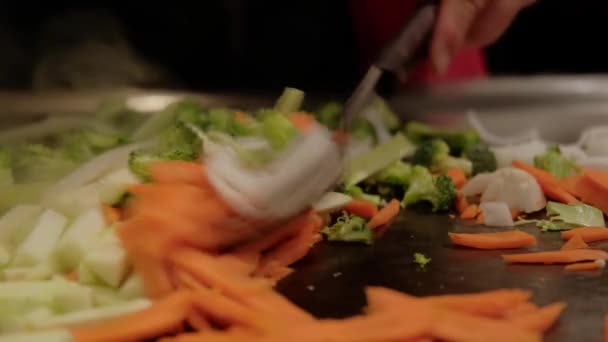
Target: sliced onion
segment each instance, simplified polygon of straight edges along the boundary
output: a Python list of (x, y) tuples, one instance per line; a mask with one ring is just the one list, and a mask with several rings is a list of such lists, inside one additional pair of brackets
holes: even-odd
[(513, 160), (520, 160), (528, 164), (533, 165), (534, 157), (540, 154), (545, 153), (548, 145), (540, 140), (536, 139), (535, 140), (531, 140), (524, 143), (492, 147), (491, 150), (494, 152), (497, 162), (499, 168), (507, 167), (511, 166)]
[(45, 197), (51, 198), (55, 194), (79, 188), (95, 180), (101, 176), (110, 172), (114, 171), (127, 165), (130, 153), (135, 150), (152, 146), (153, 142), (148, 141), (122, 146), (105, 152), (97, 156), (75, 170), (50, 188)]
[(483, 141), (490, 145), (498, 146), (507, 145), (517, 144), (521, 144), (535, 140), (539, 140), (539, 134), (538, 130), (534, 129), (522, 132), (521, 134), (510, 136), (505, 137), (496, 135), (488, 130), (481, 122), (475, 112), (467, 112), (467, 118), (470, 125), (478, 132), (480, 136)]
[(514, 224), (512, 217), (511, 212), (507, 203), (501, 202), (483, 202), (480, 206), (484, 219), (484, 225), (492, 227), (512, 227)]

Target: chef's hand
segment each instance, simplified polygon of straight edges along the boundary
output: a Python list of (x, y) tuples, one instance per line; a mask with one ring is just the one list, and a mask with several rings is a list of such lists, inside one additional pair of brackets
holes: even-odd
[(431, 57), (433, 65), (437, 72), (441, 73), (446, 70), (453, 56), (459, 49), (470, 46), (483, 47), (492, 43), (500, 37), (511, 23), (520, 10), (532, 4), (535, 0), (442, 0), (436, 26), (431, 45)]

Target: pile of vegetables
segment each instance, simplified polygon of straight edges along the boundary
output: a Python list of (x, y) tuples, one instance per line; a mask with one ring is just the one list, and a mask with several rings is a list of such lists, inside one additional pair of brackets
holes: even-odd
[[(73, 118), (51, 119), (0, 135), (0, 332), (1, 341), (134, 341), (166, 336), (165, 341), (250, 340), (324, 340), (349, 341), (365, 331), (368, 340), (482, 340), (537, 341), (558, 318), (565, 305), (558, 303), (541, 309), (528, 301), (531, 294), (516, 291), (497, 291), (476, 295), (417, 298), (379, 288), (368, 288), (369, 309), (366, 314), (343, 321), (317, 320), (286, 300), (271, 288), (320, 240), (367, 245), (407, 207), (435, 214), (458, 213), (462, 221), (502, 227), (533, 224), (545, 231), (561, 231), (567, 242), (562, 250), (537, 254), (505, 255), (506, 262), (552, 262), (568, 264), (569, 270), (599, 268), (608, 255), (585, 244), (608, 238), (602, 212), (608, 212), (608, 174), (581, 166), (552, 146), (528, 162), (513, 158), (507, 167), (500, 167), (505, 158), (496, 147), (485, 144), (474, 129), (437, 129), (416, 121), (402, 125), (381, 97), (375, 98), (349, 132), (338, 131), (342, 104), (330, 101), (311, 113), (301, 109), (305, 93), (288, 87), (273, 107), (250, 111), (234, 108), (206, 108), (191, 99), (180, 100), (155, 113), (139, 113), (122, 104), (106, 103), (92, 119)], [(333, 132), (337, 145), (347, 141), (346, 166), (335, 188), (319, 197), (310, 209), (282, 221), (285, 228), (228, 250), (222, 244), (228, 234), (234, 239), (269, 222), (245, 215), (260, 209), (251, 201), (237, 202), (226, 196), (209, 175), (213, 168), (235, 162), (223, 156), (235, 156), (239, 167), (248, 174), (237, 180), (250, 185), (248, 196), (263, 202), (263, 184), (273, 179), (268, 170), (286, 160), (292, 145), (309, 132), (311, 123), (321, 123)], [(536, 244), (536, 238), (517, 229), (505, 232), (486, 234), (449, 234), (454, 244), (481, 249), (522, 248)], [(416, 252), (415, 261), (423, 267), (433, 267), (428, 257)], [(393, 323), (409, 318), (421, 324), (397, 325)], [(291, 331), (309, 331), (306, 338), (291, 335)], [(545, 218), (524, 217), (546, 210)], [(466, 326), (480, 326), (475, 337)], [(288, 210), (277, 210), (268, 212), (280, 217)], [(192, 333), (177, 333), (186, 324)], [(232, 174), (226, 174), (224, 180), (229, 184)]]

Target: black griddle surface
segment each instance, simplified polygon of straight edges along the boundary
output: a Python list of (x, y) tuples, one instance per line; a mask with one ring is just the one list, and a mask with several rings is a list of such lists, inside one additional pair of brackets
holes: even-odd
[[(393, 224), (372, 246), (321, 242), (310, 254), (295, 266), (296, 271), (277, 285), (277, 289), (296, 304), (320, 318), (342, 318), (360, 313), (365, 304), (364, 287), (369, 285), (390, 287), (416, 296), (456, 293), (467, 293), (500, 288), (521, 288), (533, 290), (534, 295), (532, 300), (541, 305), (564, 300), (568, 305), (559, 322), (546, 336), (545, 341), (553, 342), (572, 341), (602, 341), (604, 313), (608, 313), (608, 273), (600, 271), (565, 272), (561, 265), (506, 265), (501, 258), (501, 254), (540, 250), (558, 250), (563, 243), (558, 232), (541, 233), (538, 228), (525, 226), (520, 229), (538, 236), (538, 245), (525, 250), (484, 251), (456, 247), (451, 245), (446, 232), (479, 232), (500, 231), (498, 229), (467, 225), (450, 220), (446, 215), (433, 215), (406, 211)], [(433, 260), (424, 271), (413, 262), (414, 252), (424, 253)], [(593, 247), (607, 249), (608, 244), (604, 243)]]

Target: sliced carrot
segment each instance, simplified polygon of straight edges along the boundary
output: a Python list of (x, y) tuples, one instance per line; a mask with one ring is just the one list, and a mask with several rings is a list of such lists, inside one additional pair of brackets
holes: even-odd
[(596, 270), (601, 269), (605, 267), (605, 261), (603, 260), (595, 260), (597, 261), (592, 261), (576, 263), (567, 265), (564, 268), (564, 270), (569, 271), (585, 271)]
[(467, 220), (471, 220), (476, 218), (480, 213), (480, 209), (478, 205), (476, 204), (470, 204), (472, 205), (468, 205), (466, 209), (461, 212), (460, 217), (462, 219)]
[(559, 178), (559, 183), (563, 189), (564, 189), (571, 194), (577, 197), (577, 189), (579, 185), (580, 182), (584, 179), (584, 175), (575, 175), (568, 177), (560, 179)]
[(479, 213), (476, 219), (476, 223), (479, 224), (485, 224), (485, 217), (483, 212), (479, 212)]
[(370, 220), (367, 225), (370, 229), (374, 229), (378, 227), (383, 226), (389, 223), (399, 214), (400, 208), (400, 201), (396, 199), (392, 199), (388, 204), (377, 212)]
[(549, 251), (529, 253), (514, 254), (502, 255), (503, 259), (509, 263), (538, 263), (549, 264), (564, 263), (562, 264), (573, 263), (583, 261), (600, 260), (604, 260), (608, 259), (608, 253), (602, 250), (592, 249), (578, 249), (574, 250), (569, 250)]
[(509, 312), (527, 302), (532, 295), (531, 291), (504, 289), (494, 290), (476, 294), (443, 295), (439, 296), (431, 296), (422, 298), (422, 300), (454, 310), (471, 314), (489, 317), (500, 318), (504, 316)]
[(547, 197), (556, 201), (569, 204), (578, 202), (578, 200), (564, 189), (561, 185), (559, 179), (550, 173), (546, 171), (527, 164), (523, 161), (515, 160), (512, 163), (513, 166), (527, 172), (534, 177)]
[(561, 235), (564, 240), (568, 240), (575, 236), (579, 236), (587, 243), (605, 240), (608, 240), (608, 228), (602, 227), (579, 227), (581, 228), (570, 229), (572, 230), (562, 232)]
[(199, 163), (194, 162), (180, 161), (174, 160), (176, 161), (165, 161), (154, 163), (150, 166), (152, 177), (155, 183), (184, 183), (204, 187), (209, 185), (208, 181), (206, 177), (204, 166)]
[(377, 206), (373, 203), (362, 199), (354, 199), (348, 203), (344, 209), (348, 212), (354, 215), (359, 216), (366, 219), (370, 219), (377, 214), (378, 210)]
[(457, 189), (459, 189), (466, 183), (467, 179), (467, 178), (463, 170), (459, 168), (451, 168), (447, 170), (446, 175), (451, 178), (455, 185)]
[(102, 204), (102, 210), (105, 220), (108, 225), (111, 225), (121, 220), (121, 213), (120, 209), (111, 206), (106, 204)]
[(457, 196), (455, 202), (455, 207), (458, 213), (462, 213), (469, 205), (465, 197), (461, 192), (457, 192)]
[(515, 220), (515, 219), (519, 218), (522, 213), (520, 210), (513, 208), (511, 210), (510, 208), (512, 218)]
[(587, 176), (588, 171), (585, 171), (585, 176), (578, 179), (575, 187), (569, 189), (574, 196), (579, 197), (581, 201), (585, 203), (596, 207), (601, 210), (606, 214), (608, 214), (608, 193), (599, 185)]
[(313, 125), (316, 121), (314, 117), (311, 114), (303, 112), (296, 112), (298, 113), (293, 113), (289, 115), (289, 120), (300, 130), (305, 133), (310, 131), (312, 129)]
[(541, 308), (534, 312), (516, 316), (510, 319), (509, 322), (519, 327), (526, 329), (543, 333), (549, 330), (556, 322), (567, 305), (566, 303), (554, 303)]
[(580, 235), (574, 235), (574, 236), (567, 240), (567, 242), (561, 247), (561, 251), (562, 250), (585, 249), (590, 247), (587, 244)]
[(532, 235), (519, 230), (513, 230), (504, 232), (471, 234), (463, 233), (448, 233), (452, 243), (462, 246), (481, 249), (502, 249), (521, 248), (534, 245), (536, 244), (536, 238)]
[(191, 310), (192, 306), (192, 295), (190, 291), (181, 291), (173, 293), (166, 298), (158, 301), (148, 308), (128, 315), (97, 324), (72, 328), (71, 333), (75, 342), (99, 342), (148, 340), (178, 329)]

